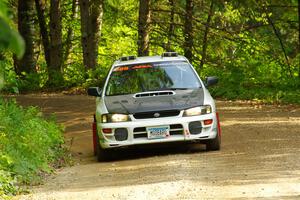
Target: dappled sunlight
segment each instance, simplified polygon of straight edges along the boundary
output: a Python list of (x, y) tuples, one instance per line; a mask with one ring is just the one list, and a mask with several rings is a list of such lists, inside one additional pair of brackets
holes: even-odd
[(240, 107), (232, 106), (228, 106), (224, 107), (221, 107), (217, 109), (220, 111), (227, 111), (232, 112), (241, 111), (250, 110), (257, 109), (261, 109), (261, 107), (247, 106)]
[[(93, 99), (88, 99), (84, 96), (67, 96), (62, 106), (58, 106), (62, 101), (54, 96), (44, 101), (42, 109), (46, 115), (55, 112), (58, 120), (65, 128), (66, 145), (70, 150), (75, 159), (75, 165), (58, 171), (56, 176), (47, 181), (45, 185), (34, 188), (34, 195), (25, 196), (21, 199), (47, 199), (55, 194), (55, 199), (70, 199), (87, 196), (96, 199), (100, 197), (104, 199), (156, 199), (164, 194), (162, 199), (174, 199), (211, 198), (225, 196), (231, 199), (256, 198), (297, 198), (300, 194), (300, 171), (299, 148), (300, 142), (299, 138), (300, 112), (294, 112), (280, 111), (281, 107), (275, 111), (268, 107), (252, 109), (250, 105), (244, 104), (240, 106), (234, 103), (216, 102), (222, 105), (219, 110), (221, 119), (222, 133), (222, 151), (210, 152), (205, 152), (205, 145), (195, 144), (186, 145), (182, 144), (151, 148), (124, 149), (114, 152), (114, 159), (109, 162), (98, 163), (93, 155), (91, 126), (93, 111), (95, 105)], [(39, 104), (38, 98), (25, 97), (24, 104)]]
[(252, 118), (244, 119), (234, 119), (233, 117), (233, 120), (225, 120), (221, 122), (223, 126), (228, 126), (240, 124), (246, 124), (244, 125), (251, 124), (257, 124), (262, 125), (266, 124), (270, 125), (275, 124), (280, 124), (287, 125), (285, 124), (294, 125), (300, 125), (300, 118), (288, 119), (279, 118), (275, 119), (256, 119), (254, 122)]
[[(129, 185), (115, 186), (111, 186), (108, 184), (100, 188), (96, 185), (93, 187), (86, 187), (70, 188), (66, 190), (62, 189), (55, 192), (55, 198), (62, 199), (71, 199), (80, 196), (82, 197), (88, 194), (90, 198), (97, 198), (101, 196), (102, 199), (157, 199), (157, 196), (160, 196), (163, 190), (164, 199), (185, 199), (188, 195), (191, 199), (195, 198), (200, 199), (225, 197), (229, 199), (271, 197), (276, 199), (280, 199), (283, 197), (295, 198), (299, 197), (300, 187), (299, 179), (295, 178), (275, 178), (265, 181), (265, 180), (258, 183), (253, 183), (245, 181), (232, 181), (233, 184), (217, 185), (212, 181), (182, 179), (180, 180), (172, 179), (168, 181), (155, 181), (151, 183), (140, 184), (140, 182), (133, 182)], [(51, 195), (54, 191), (40, 191), (35, 197), (34, 199), (42, 198), (45, 196)], [(159, 177), (151, 177), (155, 179)], [(103, 180), (101, 181), (105, 182), (108, 180)]]
[[(272, 183), (276, 180), (291, 179), (295, 179), (300, 172), (296, 167), (300, 165), (297, 162), (291, 165), (290, 161), (286, 160), (288, 163), (281, 165), (277, 165), (275, 158), (283, 158), (289, 156), (294, 159), (299, 153), (282, 154), (278, 152), (277, 157), (273, 154), (265, 155), (257, 155), (249, 153), (242, 153), (230, 154), (226, 153), (193, 154), (187, 153), (183, 154), (177, 153), (175, 157), (171, 155), (161, 155), (152, 157), (140, 158), (102, 163), (89, 163), (71, 168), (63, 171), (56, 179), (54, 185), (48, 184), (47, 191), (51, 188), (57, 189), (57, 184), (62, 184), (60, 190), (65, 191), (83, 191), (95, 188), (121, 187), (125, 187), (129, 185), (149, 185), (170, 182), (175, 182), (185, 180), (191, 183), (198, 182), (206, 182), (200, 185), (222, 186), (227, 187), (228, 185), (235, 186), (241, 185), (246, 188), (250, 185), (255, 185), (263, 183)], [(289, 169), (288, 174), (286, 169)], [(67, 185), (64, 184), (68, 181)]]

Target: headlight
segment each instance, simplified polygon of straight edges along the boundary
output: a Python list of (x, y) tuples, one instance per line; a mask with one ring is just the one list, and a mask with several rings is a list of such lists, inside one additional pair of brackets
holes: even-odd
[(130, 119), (128, 115), (122, 114), (103, 114), (102, 117), (102, 123), (118, 122), (123, 122), (130, 121)]
[(205, 106), (201, 106), (192, 108), (185, 110), (183, 116), (194, 116), (208, 114), (212, 112), (212, 109), (210, 105), (203, 105)]

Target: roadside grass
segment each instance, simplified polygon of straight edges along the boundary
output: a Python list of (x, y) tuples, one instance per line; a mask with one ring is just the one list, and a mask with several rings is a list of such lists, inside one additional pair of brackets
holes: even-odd
[(63, 134), (63, 128), (57, 124), (54, 117), (47, 119), (43, 118), (42, 113), (35, 107), (24, 108), (20, 106), (13, 100), (5, 100), (0, 97), (0, 179), (0, 198), (7, 199), (22, 192), (21, 185), (31, 184), (29, 185), (40, 183), (44, 175), (53, 172), (54, 166), (63, 165), (64, 162), (62, 160), (66, 159), (66, 151), (63, 145), (64, 141)]

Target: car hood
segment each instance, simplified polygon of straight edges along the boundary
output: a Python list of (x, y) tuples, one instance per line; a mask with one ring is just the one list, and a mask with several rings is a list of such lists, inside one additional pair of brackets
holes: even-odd
[(182, 110), (201, 105), (203, 105), (204, 99), (204, 92), (202, 88), (196, 88), (198, 89), (179, 90), (175, 90), (173, 95), (159, 96), (140, 97), (136, 97), (132, 94), (128, 95), (106, 96), (104, 98), (105, 104), (109, 113), (132, 114), (143, 112), (157, 111), (166, 110)]

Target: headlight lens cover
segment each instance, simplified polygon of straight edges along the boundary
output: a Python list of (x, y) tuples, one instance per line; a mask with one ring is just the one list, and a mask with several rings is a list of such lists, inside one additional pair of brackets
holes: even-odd
[(188, 109), (184, 111), (183, 116), (194, 116), (208, 114), (212, 112), (212, 109), (210, 105), (203, 105), (205, 106), (200, 106)]
[(103, 114), (101, 119), (102, 123), (118, 122), (122, 122), (131, 121), (128, 115), (124, 114)]

